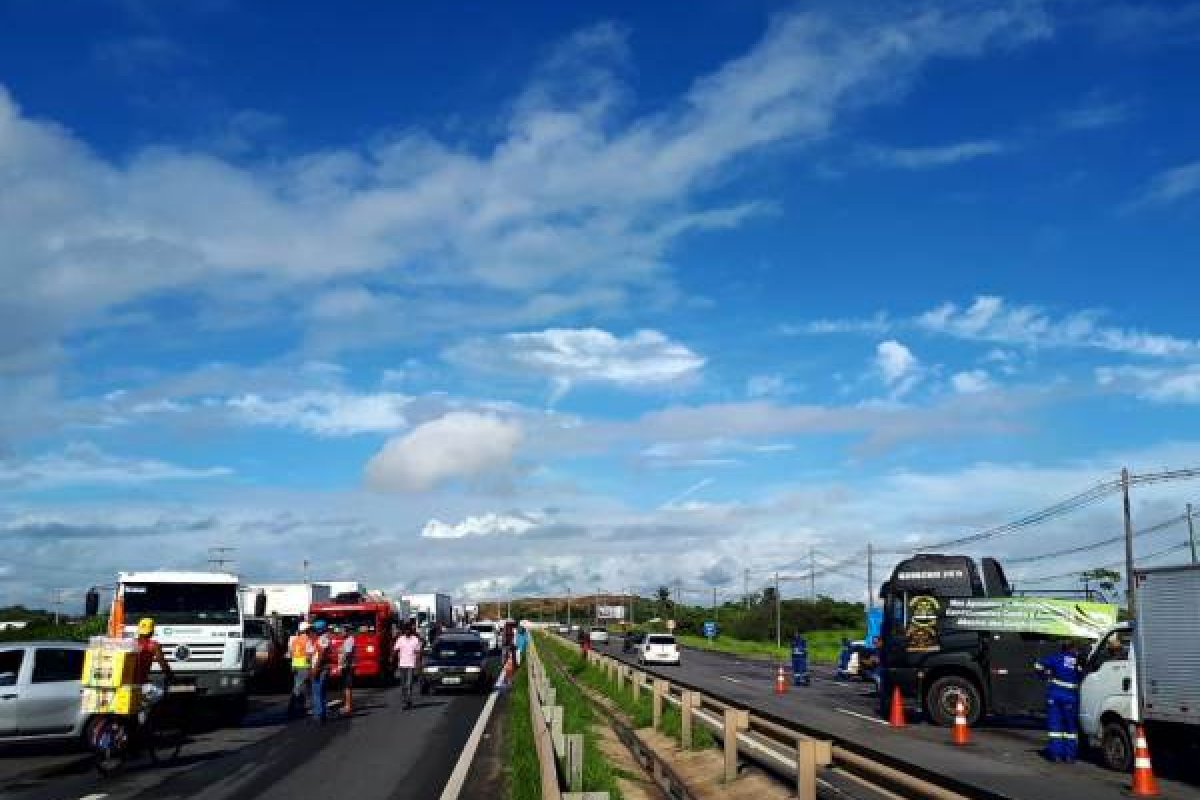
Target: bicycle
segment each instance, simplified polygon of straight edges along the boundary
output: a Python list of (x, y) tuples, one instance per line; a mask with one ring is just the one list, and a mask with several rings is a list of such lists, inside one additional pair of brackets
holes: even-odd
[(97, 771), (103, 776), (108, 777), (123, 770), (129, 760), (146, 751), (153, 765), (167, 765), (177, 758), (186, 740), (191, 707), (195, 692), (195, 686), (167, 684), (160, 699), (148, 708), (143, 722), (138, 714), (120, 714), (108, 713), (97, 716), (90, 724), (90, 739)]

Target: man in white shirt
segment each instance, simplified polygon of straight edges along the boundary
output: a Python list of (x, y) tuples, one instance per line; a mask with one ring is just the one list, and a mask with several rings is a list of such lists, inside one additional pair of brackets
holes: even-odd
[(412, 691), (413, 683), (420, 665), (423, 644), (421, 639), (416, 634), (413, 624), (409, 622), (404, 631), (394, 644), (393, 653), (396, 668), (398, 669), (405, 709), (412, 708)]

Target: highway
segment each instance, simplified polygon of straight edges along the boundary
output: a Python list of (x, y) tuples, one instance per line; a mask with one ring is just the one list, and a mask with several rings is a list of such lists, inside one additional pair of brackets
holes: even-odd
[[(354, 796), (355, 800), (436, 800), (442, 794), (488, 698), (480, 695), (443, 695), (417, 698), (414, 709), (402, 710), (399, 689), (358, 689), (353, 717), (334, 717), (323, 727), (306, 720), (286, 722), (283, 697), (256, 698), (255, 708), (241, 727), (220, 729), (196, 735), (186, 745), (176, 766), (155, 767), (144, 761), (135, 762), (123, 775), (102, 780), (87, 760), (77, 756), (24, 756), (9, 750), (0, 756), (0, 796), (7, 800), (179, 800), (287, 800), (301, 797), (319, 800)], [(502, 792), (493, 778), (469, 774), (462, 797), (496, 797)]]
[[(913, 765), (929, 773), (948, 776), (977, 790), (971, 794), (1027, 800), (1096, 800), (1128, 796), (1129, 777), (1083, 761), (1072, 765), (1050, 764), (1040, 756), (1045, 734), (1037, 721), (973, 730), (972, 744), (962, 749), (949, 744), (949, 731), (916, 721), (903, 730), (892, 730), (877, 714), (877, 698), (868, 684), (835, 680), (830, 667), (815, 667), (812, 687), (790, 687), (782, 697), (773, 693), (776, 665), (718, 653), (686, 649), (680, 666), (650, 667), (647, 671), (776, 718), (820, 731), (850, 746), (872, 750), (896, 766)], [(1200, 793), (1195, 785), (1160, 778), (1165, 797), (1196, 798)], [(636, 658), (621, 652), (621, 640), (615, 637), (608, 645), (597, 649), (632, 664)]]

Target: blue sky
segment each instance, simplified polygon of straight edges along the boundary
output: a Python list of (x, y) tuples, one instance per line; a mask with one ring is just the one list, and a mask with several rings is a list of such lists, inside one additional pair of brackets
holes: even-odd
[[(0, 531), (8, 538), (0, 600), (38, 603), (53, 586), (86, 587), (119, 569), (202, 565), (208, 546), (231, 545), (247, 578), (293, 579), (306, 557), (331, 577), (359, 577), (382, 588), (445, 589), (463, 595), (650, 587), (669, 581), (740, 591), (742, 570), (786, 568), (815, 546), (828, 564), (865, 546), (909, 547), (994, 524), (1110, 477), (1116, 469), (1200, 465), (1193, 429), (1200, 400), (1200, 337), (1194, 308), (1200, 240), (1200, 110), (1192, 97), (1200, 69), (1200, 4), (1036, 3), (659, 3), (398, 6), (332, 14), (321, 4), (81, 2), (55, 7), (19, 0), (0, 5), (0, 276), (5, 279), (0, 336)], [(1033, 555), (1117, 529), (1113, 503), (989, 545), (997, 556)], [(1195, 488), (1173, 485), (1138, 492), (1137, 517), (1147, 523), (1176, 514)], [(858, 598), (863, 581), (845, 572), (822, 574), (822, 591)], [(1101, 550), (1081, 557), (1079, 567), (1120, 557)]]

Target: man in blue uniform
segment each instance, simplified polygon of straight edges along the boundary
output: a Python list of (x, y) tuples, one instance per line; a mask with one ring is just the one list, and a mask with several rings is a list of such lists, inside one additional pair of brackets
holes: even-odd
[(1082, 667), (1073, 643), (1065, 642), (1060, 653), (1047, 656), (1035, 663), (1035, 669), (1046, 682), (1046, 704), (1048, 743), (1046, 754), (1051, 761), (1075, 762), (1078, 752), (1078, 724), (1079, 686), (1082, 676)]

